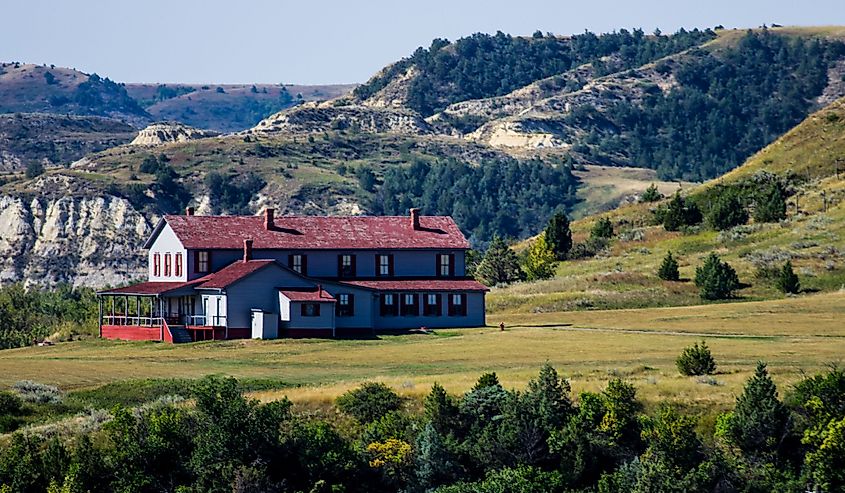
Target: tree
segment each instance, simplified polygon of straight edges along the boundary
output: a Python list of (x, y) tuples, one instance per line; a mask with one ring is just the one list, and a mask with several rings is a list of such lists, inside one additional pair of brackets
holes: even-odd
[(436, 428), (432, 422), (428, 422), (417, 438), (417, 449), (415, 475), (417, 484), (422, 491), (430, 491), (438, 486), (454, 482), (460, 475), (460, 466), (455, 456), (449, 448), (443, 435)]
[(482, 282), (490, 286), (515, 282), (523, 279), (523, 274), (519, 265), (519, 260), (515, 252), (508, 246), (504, 240), (497, 236), (493, 240), (485, 253), (484, 257), (477, 267), (475, 273), (477, 278)]
[(680, 373), (687, 376), (692, 376), (707, 375), (715, 373), (716, 369), (716, 364), (710, 350), (703, 340), (700, 346), (697, 342), (692, 346), (686, 347), (676, 361), (676, 365)]
[(786, 218), (787, 203), (786, 202), (786, 194), (781, 184), (774, 182), (769, 184), (757, 198), (753, 215), (755, 222), (763, 223), (776, 222), (780, 221)]
[(701, 222), (701, 213), (697, 206), (693, 203), (688, 203), (677, 191), (665, 209), (660, 211), (663, 226), (666, 231), (678, 231), (683, 227), (697, 224)]
[(725, 190), (718, 194), (713, 202), (707, 214), (706, 221), (709, 226), (717, 230), (725, 230), (746, 223), (749, 217), (743, 201), (740, 197), (738, 192)]
[(569, 219), (564, 212), (556, 212), (550, 219), (545, 231), (545, 241), (554, 253), (558, 260), (565, 260), (572, 247), (572, 236)]
[(680, 278), (678, 262), (672, 255), (671, 251), (669, 251), (663, 260), (658, 270), (657, 274), (660, 279), (668, 281), (678, 281)]
[(663, 195), (659, 191), (656, 185), (653, 182), (645, 191), (640, 197), (639, 201), (642, 203), (647, 203), (656, 202), (662, 199)]
[(401, 398), (389, 387), (382, 383), (368, 382), (363, 384), (359, 388), (348, 391), (336, 399), (336, 404), (340, 410), (352, 416), (362, 423), (370, 423), (392, 411), (398, 410), (401, 405)]
[(543, 233), (537, 239), (533, 241), (524, 258), (522, 266), (528, 280), (533, 281), (547, 279), (553, 277), (555, 273), (556, 257), (546, 240)]
[(790, 260), (786, 260), (775, 281), (776, 282), (776, 286), (781, 292), (789, 294), (797, 294), (800, 290), (800, 280), (793, 270), (792, 264)]
[(715, 253), (711, 253), (707, 258), (702, 266), (696, 268), (695, 285), (699, 288), (701, 298), (707, 300), (718, 300), (731, 298), (740, 286), (739, 280), (735, 270), (727, 263), (722, 261)]
[(372, 169), (366, 166), (358, 166), (355, 170), (355, 175), (358, 181), (361, 188), (368, 192), (373, 192), (377, 183), (376, 176)]
[(602, 217), (594, 224), (591, 233), (590, 238), (593, 239), (603, 238), (604, 239), (609, 239), (613, 237), (614, 231), (613, 226), (609, 218)]
[(733, 412), (721, 418), (719, 427), (723, 436), (749, 457), (765, 457), (777, 451), (786, 435), (789, 416), (786, 406), (779, 400), (776, 386), (768, 373), (766, 363), (758, 362), (754, 375), (747, 382), (742, 394), (738, 398)]
[(537, 412), (541, 424), (548, 433), (561, 427), (573, 410), (572, 403), (570, 397), (571, 388), (569, 382), (559, 376), (556, 370), (549, 363), (545, 363), (541, 369), (537, 378), (529, 381), (528, 388), (525, 397), (532, 405), (533, 410)]
[(28, 180), (42, 175), (45, 171), (44, 165), (39, 161), (30, 161), (27, 165), (25, 171), (25, 176)]
[(445, 436), (458, 425), (458, 420), (459, 410), (453, 399), (439, 383), (435, 382), (431, 391), (424, 401), (424, 415), (429, 424), (434, 427), (437, 432)]

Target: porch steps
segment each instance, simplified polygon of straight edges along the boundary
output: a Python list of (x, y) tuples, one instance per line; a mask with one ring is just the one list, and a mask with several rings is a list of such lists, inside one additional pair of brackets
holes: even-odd
[(194, 342), (189, 332), (182, 326), (168, 326), (174, 343), (187, 343)]

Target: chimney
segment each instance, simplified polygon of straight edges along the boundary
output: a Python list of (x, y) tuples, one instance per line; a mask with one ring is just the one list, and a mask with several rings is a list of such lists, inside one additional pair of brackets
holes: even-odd
[(246, 262), (252, 260), (253, 239), (243, 239), (243, 261)]
[(410, 216), (413, 230), (419, 230), (420, 228), (420, 218), (419, 209), (417, 208), (411, 208), (410, 211)]
[(188, 216), (193, 216), (195, 211), (194, 207), (187, 207), (185, 210), (185, 215)]
[(266, 208), (264, 214), (264, 226), (266, 230), (271, 230), (275, 228), (274, 221), (274, 208)]
[(320, 299), (323, 297), (323, 293), (322, 286), (321, 284), (318, 284), (318, 299)]

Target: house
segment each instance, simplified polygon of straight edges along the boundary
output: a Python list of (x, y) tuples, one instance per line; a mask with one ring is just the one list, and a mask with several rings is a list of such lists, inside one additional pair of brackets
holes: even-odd
[(382, 331), (428, 328), (484, 326), (486, 286), (466, 277), (465, 254), (470, 245), (450, 216), (423, 216), (414, 208), (408, 216), (365, 217), (361, 216), (329, 217), (275, 216), (272, 208), (257, 216), (199, 216), (189, 207), (184, 215), (168, 215), (162, 218), (143, 247), (148, 250), (148, 280), (138, 284), (99, 292), (100, 333), (103, 338), (176, 342), (244, 338), (363, 336)]

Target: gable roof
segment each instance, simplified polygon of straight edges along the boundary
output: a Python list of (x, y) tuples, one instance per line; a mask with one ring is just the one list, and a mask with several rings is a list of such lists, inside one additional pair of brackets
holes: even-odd
[(330, 294), (323, 289), (319, 288), (307, 289), (294, 289), (287, 288), (278, 290), (291, 301), (329, 302), (330, 303), (336, 302), (336, 299)]
[(149, 248), (166, 221), (186, 249), (242, 249), (244, 238), (252, 238), (254, 249), (283, 249), (290, 250), (335, 249), (468, 249), (470, 245), (452, 218), (447, 216), (420, 216), (420, 229), (414, 229), (408, 216), (279, 216), (274, 219), (274, 226), (271, 230), (265, 229), (263, 216), (222, 216), (166, 215), (144, 247)]
[(212, 273), (197, 280), (200, 283), (194, 287), (198, 289), (223, 289), (252, 274), (268, 265), (275, 264), (275, 260), (271, 259), (263, 259), (261, 260), (250, 260), (246, 261), (240, 260), (232, 263), (216, 272)]

